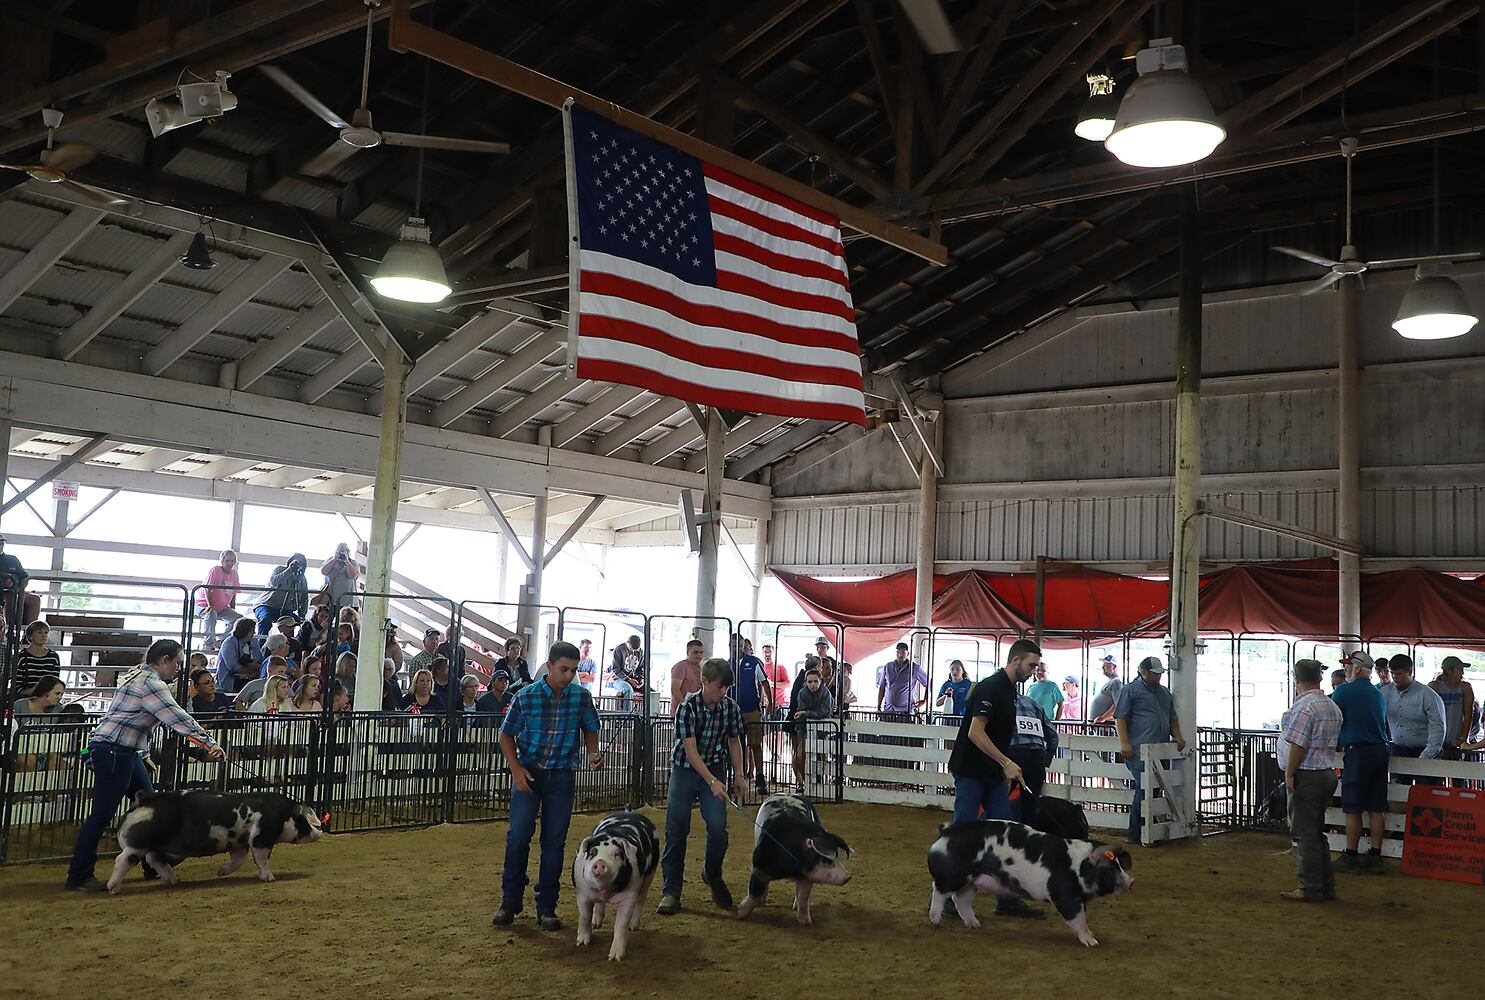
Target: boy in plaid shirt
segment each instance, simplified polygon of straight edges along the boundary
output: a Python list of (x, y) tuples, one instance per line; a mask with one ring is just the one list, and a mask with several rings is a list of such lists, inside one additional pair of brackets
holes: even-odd
[(571, 642), (555, 642), (550, 648), (546, 674), (539, 680), (523, 687), (510, 705), (500, 729), (500, 747), (512, 774), (513, 786), (502, 883), (502, 903), (491, 919), (496, 926), (510, 925), (522, 908), (531, 840), (535, 833), (538, 814), (541, 820), (540, 857), (536, 896), (537, 926), (553, 932), (563, 927), (555, 912), (564, 863), (564, 849), (574, 801), (576, 769), (580, 766), (583, 745), (594, 770), (603, 768), (597, 737), (599, 719), (589, 691), (575, 681), (580, 654)]
[(686, 845), (689, 834), (692, 802), (698, 803), (707, 831), (702, 881), (710, 887), (713, 901), (722, 909), (733, 909), (733, 898), (722, 877), (722, 864), (728, 844), (727, 783), (719, 774), (730, 762), (734, 792), (740, 799), (748, 792), (741, 757), (742, 714), (739, 705), (725, 694), (734, 682), (732, 669), (726, 659), (710, 658), (701, 667), (702, 687), (684, 698), (676, 714), (677, 741), (673, 753), (665, 828), (665, 844), (662, 856), (663, 896), (657, 911), (664, 916), (679, 913)]

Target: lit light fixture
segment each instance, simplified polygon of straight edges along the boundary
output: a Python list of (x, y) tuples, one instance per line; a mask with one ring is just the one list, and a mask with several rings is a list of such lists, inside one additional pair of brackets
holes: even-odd
[(1439, 262), (1419, 265), (1415, 273), (1415, 280), (1404, 296), (1392, 327), (1404, 338), (1414, 340), (1440, 340), (1463, 336), (1476, 326), (1478, 318), (1473, 312), (1464, 292), (1453, 278), (1451, 264)]
[(1186, 73), (1187, 63), (1184, 48), (1168, 38), (1155, 39), (1135, 57), (1140, 76), (1121, 100), (1113, 128), (1105, 142), (1106, 148), (1122, 162), (1137, 167), (1168, 167), (1196, 162), (1211, 154), (1226, 137), (1200, 84)]
[(199, 231), (193, 238), (185, 254), (178, 258), (179, 262), (185, 267), (197, 270), (209, 270), (215, 267), (217, 263), (210, 253), (205, 232)]
[(451, 294), (451, 287), (437, 250), (431, 246), (431, 233), (424, 219), (413, 216), (402, 226), (398, 242), (388, 249), (371, 283), (376, 291), (387, 298), (420, 303), (437, 303)]
[(1083, 107), (1074, 130), (1076, 135), (1086, 140), (1097, 142), (1104, 142), (1113, 130), (1120, 102), (1114, 96), (1115, 83), (1109, 75), (1101, 73), (1089, 73), (1086, 78), (1091, 96)]

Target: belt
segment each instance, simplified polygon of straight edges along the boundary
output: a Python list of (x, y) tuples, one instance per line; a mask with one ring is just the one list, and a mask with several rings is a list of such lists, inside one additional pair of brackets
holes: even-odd
[(1358, 743), (1344, 744), (1343, 748), (1347, 750), (1364, 747), (1386, 747), (1388, 744), (1377, 742), (1371, 742), (1369, 743)]

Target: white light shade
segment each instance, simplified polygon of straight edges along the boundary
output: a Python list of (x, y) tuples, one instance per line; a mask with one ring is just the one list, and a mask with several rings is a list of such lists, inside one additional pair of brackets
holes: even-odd
[(421, 303), (438, 303), (450, 294), (451, 288), (440, 257), (430, 243), (430, 231), (421, 218), (411, 217), (401, 230), (399, 241), (388, 249), (371, 283), (374, 289), (383, 296), (397, 300)]
[(1119, 105), (1118, 99), (1111, 94), (1093, 95), (1084, 106), (1074, 130), (1076, 135), (1086, 140), (1097, 142), (1104, 142), (1113, 131)]
[(1141, 167), (1169, 167), (1195, 162), (1208, 156), (1225, 138), (1226, 132), (1217, 122), (1210, 103), (1200, 85), (1183, 71), (1162, 70), (1141, 76), (1130, 88), (1121, 102), (1113, 130), (1105, 142), (1105, 147), (1123, 163)]
[(1405, 294), (1392, 326), (1403, 338), (1415, 340), (1434, 340), (1455, 338), (1467, 334), (1478, 322), (1463, 291), (1452, 278), (1441, 276), (1419, 277)]

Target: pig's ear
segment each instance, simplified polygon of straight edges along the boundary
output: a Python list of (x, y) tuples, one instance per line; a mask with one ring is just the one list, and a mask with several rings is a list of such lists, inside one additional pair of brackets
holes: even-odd
[(593, 838), (586, 838), (579, 844), (578, 853), (583, 854), (587, 854), (590, 858), (591, 856), (590, 846)]
[(1116, 851), (1116, 857), (1121, 867), (1126, 871), (1132, 869), (1132, 857), (1128, 851), (1120, 849)]
[(814, 838), (807, 838), (805, 841), (806, 848), (811, 852), (820, 853), (816, 845)]

